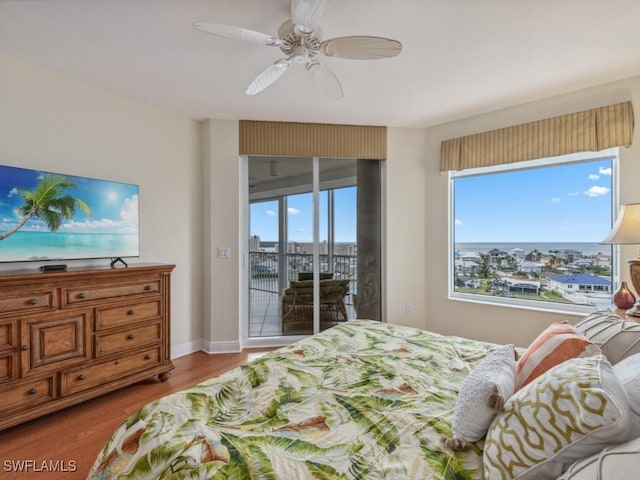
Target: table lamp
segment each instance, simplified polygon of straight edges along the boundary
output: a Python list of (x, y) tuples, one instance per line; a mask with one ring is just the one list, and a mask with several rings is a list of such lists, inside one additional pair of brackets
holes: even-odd
[[(640, 244), (640, 203), (622, 205), (615, 223), (611, 231), (601, 243), (610, 244)], [(638, 299), (633, 307), (627, 311), (627, 315), (640, 317), (640, 256), (628, 261), (630, 268), (630, 274), (633, 285), (638, 295)]]

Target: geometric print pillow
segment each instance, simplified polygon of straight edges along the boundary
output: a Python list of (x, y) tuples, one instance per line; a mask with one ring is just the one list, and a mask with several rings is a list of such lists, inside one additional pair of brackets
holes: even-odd
[(590, 357), (570, 359), (546, 372), (518, 391), (507, 401), (502, 412), (498, 414), (490, 426), (484, 443), (483, 464), (485, 479), (555, 479), (574, 462), (598, 452), (605, 447), (626, 441), (629, 436), (629, 407), (626, 394), (607, 359), (602, 355)]

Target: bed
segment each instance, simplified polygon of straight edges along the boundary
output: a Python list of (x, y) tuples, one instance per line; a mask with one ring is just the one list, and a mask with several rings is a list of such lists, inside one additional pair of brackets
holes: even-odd
[(461, 338), (444, 336), (412, 328), (371, 321), (356, 320), (345, 323), (267, 354), (216, 378), (148, 404), (122, 424), (104, 446), (89, 474), (90, 479), (141, 478), (167, 479), (172, 478), (297, 479), (316, 478), (335, 479), (382, 478), (405, 479), (481, 479), (482, 445), (479, 441), (470, 450), (454, 452), (444, 446), (443, 438), (451, 434), (451, 420), (458, 390), (463, 380), (478, 362), (499, 346)]

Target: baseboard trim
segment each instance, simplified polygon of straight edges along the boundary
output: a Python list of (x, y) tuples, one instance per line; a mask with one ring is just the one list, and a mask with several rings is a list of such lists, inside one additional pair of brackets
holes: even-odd
[(173, 359), (177, 358), (193, 353), (197, 351), (203, 350), (202, 346), (203, 342), (202, 339), (192, 341), (181, 344), (171, 346), (171, 358)]
[(201, 349), (207, 353), (211, 354), (220, 353), (237, 353), (242, 351), (242, 344), (238, 341), (212, 341), (210, 342), (202, 341), (202, 345)]
[(257, 338), (246, 339), (244, 342), (236, 341), (215, 341), (207, 342), (206, 340), (200, 339), (176, 345), (171, 345), (171, 358), (174, 359), (199, 351), (203, 351), (208, 354), (227, 353), (237, 353), (246, 348), (279, 347), (285, 346), (299, 340), (301, 337), (279, 337)]

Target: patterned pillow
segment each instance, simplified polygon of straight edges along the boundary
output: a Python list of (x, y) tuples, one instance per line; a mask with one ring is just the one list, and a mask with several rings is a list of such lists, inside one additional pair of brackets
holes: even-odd
[(472, 442), (478, 441), (484, 437), (491, 422), (498, 411), (502, 410), (504, 403), (514, 393), (516, 356), (513, 344), (500, 347), (479, 362), (463, 382), (461, 389), (456, 401), (452, 426), (453, 437), (447, 440), (447, 445), (453, 449), (464, 449)]
[(514, 480), (534, 479), (539, 480), (556, 478), (570, 465), (576, 461), (594, 454), (608, 446), (625, 441), (629, 438), (629, 406), (625, 392), (606, 357), (598, 355), (593, 357), (570, 359), (551, 369), (517, 392), (508, 400), (502, 412), (496, 416), (489, 429), (484, 445), (483, 464), (485, 480), (508, 478)]
[(603, 310), (594, 312), (575, 325), (576, 329), (587, 338), (594, 343), (599, 346), (602, 352), (612, 364), (616, 364), (623, 359), (636, 353), (640, 352), (640, 323), (633, 321), (626, 321), (610, 310)]
[(516, 390), (521, 388), (551, 368), (571, 358), (591, 356), (601, 353), (599, 348), (581, 334), (572, 326), (565, 322), (559, 322), (549, 326), (535, 339), (518, 361), (516, 368)]

